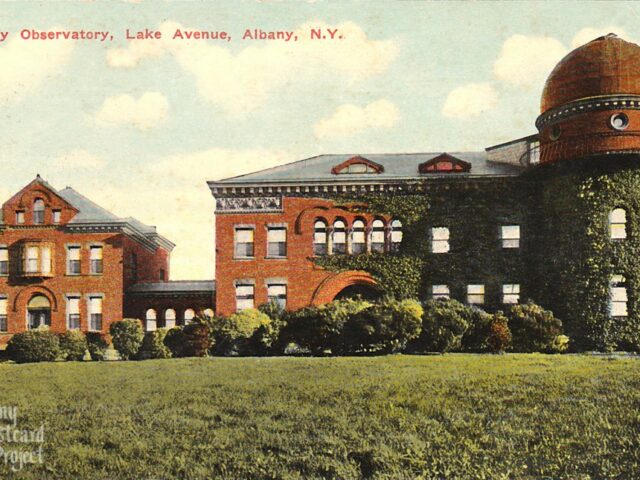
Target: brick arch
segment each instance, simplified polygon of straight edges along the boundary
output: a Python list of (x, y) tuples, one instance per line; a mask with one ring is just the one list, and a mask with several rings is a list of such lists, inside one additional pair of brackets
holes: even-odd
[(40, 286), (36, 286), (38, 287), (33, 287), (21, 289), (18, 294), (14, 297), (13, 304), (13, 312), (17, 312), (19, 302), (22, 302), (26, 305), (29, 300), (35, 295), (39, 294), (45, 296), (49, 301), (51, 305), (51, 311), (58, 311), (58, 305), (56, 297), (52, 290), (46, 287)]
[(345, 272), (334, 273), (327, 277), (317, 288), (314, 293), (310, 304), (316, 306), (333, 301), (338, 294), (345, 288), (354, 285), (362, 285), (366, 286), (377, 287), (377, 284), (373, 277), (366, 271), (343, 271)]

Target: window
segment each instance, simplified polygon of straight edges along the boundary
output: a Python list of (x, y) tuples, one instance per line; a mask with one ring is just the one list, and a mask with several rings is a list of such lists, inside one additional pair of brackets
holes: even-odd
[(472, 304), (484, 304), (485, 294), (485, 290), (484, 285), (480, 284), (471, 284), (467, 286), (467, 303)]
[(432, 297), (434, 300), (439, 299), (449, 299), (450, 297), (450, 291), (448, 285), (433, 285), (432, 288)]
[(134, 253), (132, 253), (130, 259), (130, 268), (131, 280), (136, 283), (138, 275), (137, 266), (137, 255)]
[(25, 271), (27, 273), (35, 273), (39, 272), (39, 263), (38, 265), (39, 257), (39, 248), (34, 246), (30, 246), (26, 248)]
[(626, 221), (626, 211), (621, 208), (614, 208), (609, 214), (609, 230), (610, 238), (615, 240), (619, 240), (626, 239), (627, 235), (626, 228), (627, 219)]
[(90, 273), (95, 275), (103, 273), (103, 246), (90, 246)]
[(501, 228), (501, 232), (502, 248), (519, 248), (520, 244), (520, 225), (502, 225)]
[(314, 227), (313, 245), (314, 251), (314, 255), (323, 255), (327, 254), (327, 223), (323, 220), (316, 220)]
[(341, 220), (336, 220), (334, 223), (333, 233), (332, 237), (333, 241), (333, 254), (346, 254), (346, 229), (345, 222)]
[(254, 256), (254, 228), (240, 227), (235, 228), (235, 258), (250, 258)]
[(267, 257), (286, 257), (287, 253), (287, 232), (286, 227), (281, 227), (269, 226), (267, 230)]
[(279, 307), (283, 309), (286, 307), (287, 293), (287, 285), (282, 283), (273, 283), (267, 285), (268, 302), (276, 303)]
[(164, 316), (165, 320), (165, 328), (169, 329), (175, 327), (176, 323), (176, 313), (174, 309), (167, 309), (165, 312)]
[(157, 329), (157, 325), (156, 318), (157, 320), (156, 311), (153, 309), (148, 309), (146, 312), (145, 316), (146, 326), (146, 331), (154, 331)]
[(502, 304), (515, 304), (519, 303), (520, 297), (520, 284), (503, 284), (502, 287)]
[(52, 220), (54, 224), (59, 224), (61, 220), (61, 211), (59, 210), (53, 210), (52, 213)]
[(191, 323), (195, 316), (195, 312), (193, 309), (189, 308), (190, 309), (186, 309), (184, 313), (184, 323), (185, 325)]
[(159, 272), (159, 280), (162, 282), (166, 281), (166, 274), (164, 269), (160, 269)]
[(450, 236), (449, 229), (445, 227), (436, 227), (431, 229), (432, 239), (432, 253), (446, 253), (450, 251), (450, 247), (449, 242)]
[(40, 248), (41, 260), (41, 273), (46, 274), (50, 274), (52, 270), (52, 264), (51, 247), (47, 246), (43, 246)]
[(0, 296), (0, 332), (7, 332), (8, 330), (7, 311), (7, 307), (8, 301), (6, 296)]
[(79, 275), (81, 272), (81, 268), (80, 253), (81, 251), (79, 246), (68, 246), (67, 249), (67, 275)]
[(334, 174), (365, 174), (380, 173), (384, 171), (384, 167), (381, 165), (361, 156), (355, 156), (333, 167), (331, 171)]
[(625, 278), (621, 275), (612, 275), (610, 281), (610, 292), (609, 309), (611, 317), (624, 317), (628, 316), (627, 302), (628, 300), (626, 284)]
[(25, 223), (24, 212), (25, 211), (16, 211), (16, 223), (19, 224), (23, 224)]
[(9, 257), (8, 248), (5, 246), (0, 246), (0, 275), (1, 275), (5, 276), (9, 274)]
[(366, 252), (366, 244), (365, 223), (361, 220), (357, 220), (353, 222), (352, 241), (352, 254), (361, 254)]
[(380, 253), (384, 253), (385, 243), (385, 228), (384, 223), (381, 219), (377, 219), (372, 223), (371, 242), (371, 248), (372, 252)]
[(76, 329), (80, 329), (80, 296), (67, 296), (67, 303), (66, 307), (67, 319), (67, 329), (71, 330)]
[(399, 251), (399, 248), (402, 241), (403, 236), (402, 227), (402, 223), (398, 220), (393, 220), (391, 223), (391, 240), (390, 249), (393, 253)]
[(237, 311), (254, 308), (254, 285), (247, 283), (237, 283), (235, 288), (236, 298), (236, 309)]
[(103, 298), (100, 296), (91, 296), (89, 299), (89, 308), (90, 320), (89, 329), (93, 331), (102, 331), (102, 325), (103, 315), (102, 311), (103, 303)]
[(45, 207), (43, 199), (37, 199), (34, 201), (33, 214), (33, 224), (44, 224), (44, 211)]

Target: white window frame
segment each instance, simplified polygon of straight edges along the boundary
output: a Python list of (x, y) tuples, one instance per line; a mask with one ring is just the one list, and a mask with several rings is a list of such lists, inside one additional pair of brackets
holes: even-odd
[(157, 331), (157, 311), (153, 308), (148, 308), (145, 312), (145, 331), (149, 332), (150, 331)]
[[(65, 308), (66, 328), (69, 330), (77, 330), (81, 328), (81, 311), (80, 307), (81, 299), (81, 294), (77, 293), (71, 293), (65, 295), (65, 299), (66, 303)], [(77, 315), (77, 327), (71, 325), (71, 315)], [(77, 306), (77, 313), (72, 313), (71, 308), (72, 301), (75, 301)]]
[(611, 240), (625, 240), (627, 237), (627, 232), (626, 228), (627, 224), (627, 212), (624, 208), (620, 207), (616, 207), (610, 211), (608, 216), (609, 232), (609, 236)]
[(432, 295), (432, 299), (436, 300), (441, 299), (446, 299), (446, 300), (450, 299), (450, 290), (449, 286), (444, 284), (438, 285), (432, 285), (431, 291)]
[[(69, 244), (65, 246), (66, 250), (66, 274), (72, 276), (76, 276), (81, 275), (82, 269), (82, 260), (81, 262), (82, 254), (82, 250), (81, 245), (75, 244)], [(73, 261), (78, 261), (78, 273), (72, 272), (71, 266)], [(78, 259), (72, 259), (71, 251), (78, 251)]]
[(609, 315), (613, 318), (624, 318), (628, 317), (628, 291), (625, 277), (619, 274), (611, 275), (609, 286)]
[(502, 303), (506, 305), (517, 304), (520, 302), (520, 284), (502, 284)]
[[(274, 302), (282, 309), (286, 308), (288, 292), (288, 286), (285, 281), (277, 280), (269, 280), (266, 282), (268, 302)], [(273, 289), (280, 289), (281, 292), (283, 288), (285, 293), (278, 293), (273, 291)]]
[(0, 332), (8, 332), (8, 296), (0, 293)]
[(450, 231), (448, 227), (438, 226), (440, 227), (431, 227), (431, 252), (437, 254), (448, 253), (450, 250)]
[(502, 225), (501, 228), (500, 235), (502, 247), (504, 249), (516, 249), (520, 248), (521, 232), (520, 225), (516, 224), (510, 224), (508, 225)]
[[(267, 225), (267, 258), (286, 258), (288, 245), (287, 242), (287, 229), (286, 225), (271, 225)], [(271, 252), (271, 251), (275, 247), (277, 250), (276, 254)], [(278, 240), (283, 234), (285, 240)]]
[(235, 291), (236, 311), (255, 308), (255, 282), (251, 280), (249, 281), (244, 281), (240, 280), (235, 282)]
[(483, 305), (485, 302), (485, 295), (486, 293), (484, 284), (467, 284), (467, 303), (470, 305)]
[(0, 268), (0, 276), (8, 276), (9, 274), (10, 263), (9, 262), (9, 250), (7, 245), (0, 245), (0, 265), (3, 268)]
[[(255, 234), (256, 232), (255, 225), (234, 225), (234, 258), (239, 259), (251, 259), (255, 258)], [(244, 234), (240, 232), (251, 232), (251, 241), (239, 241)], [(245, 247), (243, 252), (239, 252), (239, 245), (251, 245), (251, 250), (250, 254), (247, 254), (248, 247)]]
[[(104, 246), (101, 244), (89, 244), (90, 264), (90, 275), (103, 275), (104, 271)], [(99, 252), (99, 254), (94, 254), (94, 252)]]
[[(88, 330), (98, 332), (103, 330), (104, 326), (104, 294), (100, 293), (92, 293), (87, 295), (87, 306)], [(93, 300), (100, 300), (100, 312), (94, 312), (93, 309), (94, 305)], [(95, 328), (93, 315), (99, 315), (100, 321), (100, 328)]]

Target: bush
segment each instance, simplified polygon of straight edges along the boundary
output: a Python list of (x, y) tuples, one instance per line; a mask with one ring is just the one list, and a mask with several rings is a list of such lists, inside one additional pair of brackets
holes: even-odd
[(203, 357), (207, 355), (212, 343), (210, 336), (210, 329), (203, 319), (195, 318), (193, 322), (183, 327), (181, 331), (180, 338), (182, 342), (180, 356), (187, 357)]
[(551, 347), (551, 353), (563, 353), (567, 351), (569, 347), (570, 341), (569, 337), (565, 335), (557, 335), (553, 341)]
[(64, 359), (71, 361), (82, 361), (86, 353), (88, 346), (86, 337), (80, 330), (70, 330), (60, 335), (59, 340), (61, 355)]
[(266, 353), (276, 337), (272, 329), (272, 322), (269, 316), (259, 310), (253, 309), (246, 309), (226, 317), (217, 317), (210, 322), (211, 334), (215, 342), (213, 352), (218, 355), (228, 355), (232, 354), (247, 355), (257, 355)]
[(165, 345), (164, 341), (167, 334), (167, 329), (157, 329), (159, 330), (146, 332), (144, 336), (142, 344), (136, 358), (141, 360), (152, 359), (163, 359), (172, 357), (172, 351)]
[(386, 299), (379, 303), (369, 306), (347, 319), (344, 330), (341, 351), (345, 353), (353, 353), (365, 351), (372, 352), (389, 353), (401, 351), (406, 347), (407, 342), (418, 337), (421, 333), (423, 308), (417, 301), (408, 299), (404, 300)]
[(45, 329), (40, 330), (32, 330), (15, 334), (10, 340), (7, 347), (7, 354), (10, 359), (18, 363), (54, 361), (60, 354), (60, 344), (58, 336)]
[(489, 352), (493, 353), (504, 352), (510, 347), (512, 339), (511, 333), (508, 327), (508, 320), (500, 310), (492, 315), (491, 315), (479, 309), (472, 309), (470, 320), (470, 326), (463, 336), (462, 343), (465, 350), (475, 352)]
[(562, 323), (559, 319), (555, 318), (552, 312), (544, 309), (542, 307), (531, 302), (519, 305), (515, 305), (507, 311), (508, 324), (513, 336), (513, 350), (517, 352), (553, 352), (554, 339), (562, 334)]
[(135, 357), (141, 347), (144, 336), (144, 332), (140, 320), (134, 319), (123, 319), (123, 320), (112, 323), (110, 327), (110, 333), (112, 337), (113, 344), (123, 360), (127, 360)]
[(171, 351), (173, 357), (184, 357), (185, 345), (184, 346), (185, 340), (183, 333), (183, 327), (177, 326), (168, 330), (163, 340), (164, 345)]
[(106, 352), (109, 346), (109, 342), (107, 336), (99, 332), (87, 332), (86, 335), (87, 346), (92, 360), (95, 361), (100, 361), (105, 360)]
[(435, 351), (440, 352), (459, 351), (462, 347), (462, 338), (470, 324), (470, 319), (473, 314), (472, 309), (455, 300), (446, 299), (430, 300), (425, 304), (422, 319), (422, 332), (419, 338), (411, 344), (411, 350), (422, 352)]

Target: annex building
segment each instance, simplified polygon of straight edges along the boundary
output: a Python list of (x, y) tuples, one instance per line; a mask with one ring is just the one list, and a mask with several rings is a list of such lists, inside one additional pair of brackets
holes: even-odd
[(596, 39), (568, 54), (549, 75), (541, 101), (541, 115), (535, 120), (536, 134), (474, 152), (323, 155), (233, 178), (207, 182), (216, 201), (216, 312), (223, 315), (273, 301), (291, 310), (357, 294), (368, 298), (388, 294), (421, 298), (451, 298), (492, 310), (530, 299), (555, 312), (576, 342), (596, 348), (640, 346), (640, 193), (640, 47), (610, 34)]

